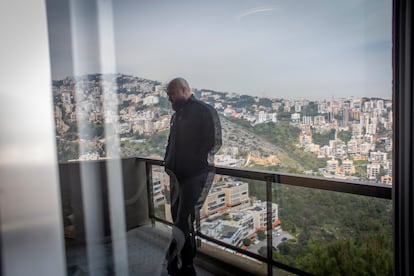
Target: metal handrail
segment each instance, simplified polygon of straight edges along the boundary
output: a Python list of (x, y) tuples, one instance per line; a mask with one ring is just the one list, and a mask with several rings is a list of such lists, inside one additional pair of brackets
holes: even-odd
[[(271, 187), (272, 183), (279, 183), (287, 185), (345, 193), (387, 199), (392, 199), (392, 185), (377, 184), (358, 181), (340, 180), (326, 178), (286, 173), (275, 172), (262, 170), (229, 167), (221, 166), (216, 166), (216, 174), (227, 175), (229, 176), (264, 181), (266, 186), (266, 198), (268, 210), (271, 210), (272, 197), (271, 194)], [(267, 218), (267, 241), (268, 247), (267, 254), (267, 258), (231, 245), (205, 235), (198, 230), (195, 232), (198, 237), (241, 253), (267, 263), (268, 265), (268, 275), (273, 275), (273, 265), (288, 272), (300, 275), (312, 275), (299, 269), (279, 262), (273, 259), (272, 254), (272, 230), (271, 226), (272, 222), (272, 214), (268, 211)], [(137, 157), (137, 160), (146, 162), (147, 166), (147, 175), (151, 178), (151, 165), (164, 166), (164, 160), (144, 157)], [(155, 216), (154, 212), (150, 212), (151, 219), (169, 224), (169, 222)], [(150, 192), (151, 179), (147, 179)]]
[[(392, 199), (392, 185), (372, 183), (360, 181), (342, 180), (296, 174), (253, 169), (228, 167), (224, 166), (216, 166), (216, 173), (219, 174), (255, 180), (267, 181), (267, 179), (271, 178), (273, 183), (277, 183), (315, 189), (338, 192), (387, 199)], [(137, 157), (138, 160), (142, 160), (152, 165), (164, 166), (163, 160), (143, 157)]]
[[(242, 178), (260, 181), (266, 186), (266, 191), (267, 215), (266, 219), (267, 223), (267, 257), (245, 250), (203, 234), (198, 226), (196, 233), (197, 239), (208, 241), (220, 245), (242, 254), (263, 262), (267, 264), (268, 269), (267, 274), (272, 276), (274, 267), (296, 274), (303, 275), (310, 275), (308, 273), (273, 259), (272, 232), (272, 200), (274, 200), (272, 193), (272, 185), (276, 183), (301, 187), (338, 192), (391, 200), (392, 198), (392, 186), (388, 185), (376, 184), (357, 181), (340, 180), (303, 175), (260, 170), (252, 169), (216, 166), (216, 174), (229, 176), (237, 178)], [(130, 157), (131, 161), (135, 160), (136, 164), (145, 164), (145, 174), (143, 171), (141, 180), (146, 181), (148, 203), (148, 217), (153, 224), (157, 221), (171, 225), (171, 223), (155, 215), (153, 196), (152, 166), (164, 166), (164, 161), (160, 159), (144, 157)], [(61, 162), (60, 165), (67, 166), (71, 166), (73, 162)], [(82, 162), (93, 163), (99, 163), (103, 160), (82, 161)], [(128, 204), (129, 199), (126, 199), (126, 204)], [(133, 199), (134, 203), (138, 197)]]

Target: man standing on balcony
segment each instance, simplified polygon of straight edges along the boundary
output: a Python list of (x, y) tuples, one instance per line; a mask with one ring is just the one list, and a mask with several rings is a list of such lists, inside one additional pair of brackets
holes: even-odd
[(168, 264), (167, 270), (170, 275), (195, 275), (193, 261), (196, 251), (194, 227), (195, 214), (199, 211), (211, 186), (215, 172), (213, 163), (215, 154), (221, 146), (221, 127), (217, 111), (209, 105), (195, 98), (187, 81), (182, 78), (176, 78), (169, 83), (167, 89), (168, 98), (175, 112), (171, 118), (170, 131), (165, 157), (165, 168), (170, 177), (170, 191), (171, 213), (173, 221), (172, 238), (166, 257)]

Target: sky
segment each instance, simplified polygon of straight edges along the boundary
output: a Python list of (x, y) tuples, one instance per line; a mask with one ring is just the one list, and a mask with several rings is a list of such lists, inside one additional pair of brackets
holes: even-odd
[[(269, 1), (241, 0), (211, 0), (207, 1), (187, 0), (164, 1), (118, 0), (112, 2), (112, 20), (108, 18), (113, 27), (113, 49), (116, 73), (123, 73), (164, 82), (178, 76), (186, 78), (193, 87), (265, 97), (286, 98), (328, 99), (352, 96), (378, 97), (391, 99), (392, 87), (392, 0), (273, 0)], [(83, 7), (81, 13), (68, 12), (71, 7), (66, 0), (54, 1), (47, 2), (48, 10), (52, 71), (52, 78), (57, 80), (73, 73), (73, 66), (78, 74), (99, 72), (105, 57), (92, 50), (95, 46), (99, 48), (99, 37), (96, 25), (96, 10), (92, 5)], [(83, 66), (73, 65), (70, 51), (75, 36), (73, 22), (85, 22), (80, 37), (85, 41), (86, 55), (77, 55), (77, 59)], [(70, 26), (70, 15), (75, 19)]]

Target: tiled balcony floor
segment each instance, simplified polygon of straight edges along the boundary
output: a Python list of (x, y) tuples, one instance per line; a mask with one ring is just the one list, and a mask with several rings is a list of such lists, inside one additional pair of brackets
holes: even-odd
[[(168, 275), (164, 264), (165, 253), (170, 241), (170, 236), (171, 230), (165, 225), (160, 223), (156, 223), (155, 227), (151, 225), (145, 225), (129, 231), (127, 237), (129, 275), (149, 275), (153, 276), (164, 275)], [(114, 275), (114, 268), (111, 256), (111, 242), (101, 246), (100, 252), (105, 252), (97, 262), (94, 268), (88, 267), (85, 247), (73, 246), (67, 249), (67, 258), (68, 276), (93, 275)], [(195, 262), (196, 274), (202, 276), (221, 275), (237, 275), (230, 271), (226, 272), (217, 267), (218, 270), (213, 273), (206, 270), (197, 264), (201, 262), (197, 256)]]

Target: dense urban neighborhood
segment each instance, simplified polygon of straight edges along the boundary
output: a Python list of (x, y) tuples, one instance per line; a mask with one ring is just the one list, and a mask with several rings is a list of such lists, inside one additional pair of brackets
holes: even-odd
[[(388, 184), (392, 184), (392, 101), (384, 99), (352, 98), (315, 101), (304, 99), (295, 100), (266, 98), (194, 88), (194, 92), (197, 97), (215, 107), (221, 115), (224, 145), (216, 158), (216, 165), (244, 167), (255, 166), (269, 167), (274, 170), (359, 180)], [(172, 112), (166, 97), (165, 83), (120, 74), (107, 76), (97, 74), (75, 78), (71, 77), (52, 83), (55, 102), (55, 117), (60, 157), (61, 160), (78, 159), (95, 159), (106, 157), (105, 144), (105, 124), (116, 123), (116, 131), (121, 141), (121, 156), (163, 156)], [(316, 162), (303, 163), (297, 160), (303, 160), (302, 155), (315, 158)], [(114, 107), (105, 108), (105, 102), (111, 105), (118, 104)], [(104, 91), (116, 91), (116, 93), (108, 93)]]
[[(223, 137), (223, 145), (215, 158), (215, 166), (261, 169), (354, 181), (354, 180), (392, 185), (392, 100), (376, 98), (349, 98), (316, 100), (261, 97), (211, 90), (203, 88), (192, 88), (195, 96), (215, 107), (220, 115)], [(357, 251), (361, 254), (371, 254), (362, 271), (375, 271), (385, 263), (390, 265), (391, 244), (390, 240), (391, 224), (383, 218), (391, 218), (391, 205), (376, 199), (367, 199), (351, 195), (309, 190), (281, 185), (272, 186), (273, 202), (269, 206), (266, 201), (265, 185), (256, 181), (235, 178), (216, 174), (214, 183), (201, 210), (201, 231), (208, 236), (262, 255), (266, 255), (266, 238), (268, 226), (267, 209), (271, 206), (271, 215), (274, 257), (283, 262), (307, 267), (307, 271), (318, 271), (317, 252), (338, 251), (338, 257), (330, 256), (326, 258), (343, 258), (339, 255)], [(108, 75), (94, 74), (53, 81), (53, 89), (57, 146), (60, 161), (97, 160), (114, 156), (163, 158), (173, 112), (167, 99), (165, 83), (122, 74)], [(158, 216), (170, 221), (169, 192), (169, 178), (162, 167), (154, 166), (152, 172), (154, 205)], [(384, 250), (376, 251), (378, 241)], [(352, 213), (356, 205), (361, 211)], [(354, 267), (352, 261), (347, 266)], [(378, 267), (371, 264), (377, 261)]]

